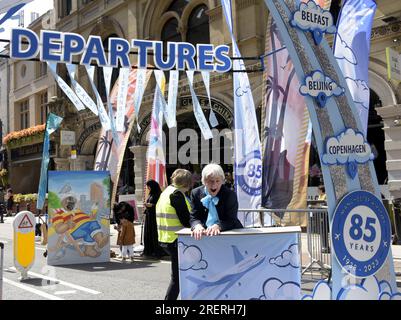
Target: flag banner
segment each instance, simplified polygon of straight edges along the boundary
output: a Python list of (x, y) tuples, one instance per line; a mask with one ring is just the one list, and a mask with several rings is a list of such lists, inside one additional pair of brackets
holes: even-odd
[(94, 79), (94, 75), (95, 67), (93, 66), (85, 65), (85, 67), (87, 71), (90, 83), (93, 91), (96, 97), (99, 118), (103, 128), (105, 128), (105, 130), (110, 130), (111, 128), (111, 124), (110, 119), (105, 109), (101, 98), (99, 94), (93, 79)]
[(341, 10), (337, 28), (337, 33), (334, 43), (334, 55), (343, 73), (358, 111), (364, 134), (366, 136), (368, 123), (370, 90), (368, 84), (368, 72), (370, 49), (371, 30), (376, 9), (376, 3), (372, 0), (346, 0)]
[(181, 231), (179, 233), (178, 244), (180, 291), (182, 300), (301, 300), (301, 264), (298, 240), (299, 234), (289, 230), (297, 228), (289, 227), (286, 233), (268, 233), (268, 228), (258, 229), (258, 233), (251, 234), (255, 230), (243, 229), (229, 232), (217, 237), (205, 237), (199, 241)]
[(167, 105), (169, 112), (168, 112), (174, 120), (175, 124), (174, 127), (178, 126), (177, 125), (176, 120), (176, 109), (178, 92), (179, 72), (178, 70), (170, 70), (169, 73), (169, 81), (168, 96), (168, 100)]
[(210, 89), (210, 72), (205, 71), (201, 71), (202, 76), (205, 87), (207, 92), (209, 103), (210, 112), (209, 117), (209, 122), (212, 128), (216, 127), (218, 125), (218, 121), (214, 112), (212, 108), (211, 98)]
[(108, 109), (108, 113), (110, 121), (111, 129), (114, 141), (116, 141), (119, 145), (119, 138), (117, 134), (116, 127), (115, 116), (114, 114), (112, 105), (110, 101), (110, 88), (113, 69), (113, 67), (103, 67), (103, 72), (104, 80), (106, 91), (106, 97)]
[(128, 82), (130, 70), (129, 68), (120, 68), (120, 73), (118, 85), (117, 103), (116, 122), (116, 129), (119, 133), (120, 132), (124, 131), (124, 125), (125, 107), (127, 99), (128, 86), (129, 84)]
[[(147, 84), (150, 78), (151, 73), (149, 73), (147, 69), (138, 68), (137, 71), (137, 75), (136, 88), (135, 90), (133, 103), (135, 108), (135, 114), (137, 119), (139, 119), (139, 113), (142, 100)], [(137, 127), (139, 133), (140, 131), (139, 120), (138, 122), (137, 120)]]
[[(123, 163), (124, 155), (134, 123), (135, 116), (134, 99), (134, 95), (137, 78), (136, 78), (138, 69), (131, 69), (128, 80), (128, 88), (126, 105), (124, 107), (125, 112), (124, 119), (124, 131), (117, 133), (119, 137), (119, 144), (114, 140), (110, 130), (109, 132), (103, 127), (100, 134), (95, 158), (94, 171), (110, 171), (111, 179), (113, 183), (112, 199), (115, 199), (118, 185), (118, 179), (120, 175), (121, 169)], [(112, 90), (110, 96), (110, 101), (114, 109), (116, 106), (119, 87), (119, 81), (117, 81)], [(145, 81), (147, 82), (150, 78), (152, 74), (152, 70), (147, 70)]]
[[(260, 208), (261, 202), (262, 180), (262, 169), (261, 148), (254, 102), (248, 76), (246, 72), (233, 72), (235, 131), (234, 140), (235, 164), (235, 186), (238, 197), (239, 207), (243, 209), (255, 209)], [(241, 57), (233, 32), (231, 11), (232, 13), (231, 0), (222, 0), (223, 10), (232, 39), (233, 57)], [(252, 213), (239, 213), (239, 218), (244, 226), (259, 225), (261, 224), (260, 218), (258, 212)], [(244, 63), (242, 59), (235, 59), (233, 62), (233, 70), (246, 70)]]
[(205, 140), (207, 140), (213, 138), (213, 135), (208, 124), (205, 116), (201, 107), (198, 99), (194, 90), (193, 85), (194, 71), (189, 70), (191, 71), (186, 71), (187, 76), (188, 78), (188, 82), (192, 98), (192, 102), (193, 106), (194, 114), (200, 129)]
[[(308, 110), (303, 98), (300, 94), (298, 89), (300, 85), (287, 50), (283, 50), (273, 55), (269, 56), (264, 78), (264, 88), (263, 110), (265, 111), (263, 135), (263, 166), (262, 205), (268, 208), (287, 209), (297, 209), (306, 208), (307, 200), (307, 189), (311, 132), (307, 129), (311, 128)], [(267, 37), (267, 51), (273, 51), (283, 46), (276, 25), (272, 19)], [(286, 214), (280, 214), (278, 217), (283, 225), (306, 225), (306, 216)]]
[(77, 65), (73, 64), (66, 64), (67, 69), (68, 71), (72, 86), (75, 92), (78, 97), (88, 109), (89, 109), (96, 115), (98, 115), (98, 111), (96, 105), (92, 99), (83, 87), (75, 80), (75, 76), (77, 67)]
[(147, 152), (147, 158), (146, 181), (152, 179), (158, 182), (161, 188), (165, 188), (168, 184), (166, 174), (166, 164), (164, 152), (163, 147), (163, 133), (162, 129), (163, 123), (163, 111), (164, 105), (162, 100), (164, 99), (162, 95), (157, 93), (157, 91), (160, 91), (159, 84), (156, 83), (152, 112), (151, 117), (151, 125), (149, 139), (149, 144)]
[(57, 68), (57, 63), (55, 62), (47, 62), (48, 67), (49, 65), (49, 70), (50, 70), (57, 83), (61, 89), (63, 91), (73, 104), (77, 110), (77, 111), (84, 110), (85, 108), (81, 101), (73, 91), (63, 79), (59, 76), (58, 75), (56, 70)]
[(154, 70), (155, 77), (156, 79), (156, 83), (155, 94), (157, 94), (161, 96), (157, 98), (159, 99), (161, 104), (162, 104), (162, 111), (163, 113), (168, 127), (171, 128), (175, 127), (176, 125), (175, 110), (174, 113), (169, 109), (164, 97), (165, 90), (166, 80), (164, 73), (164, 71), (160, 70)]
[(45, 133), (44, 138), (42, 156), (41, 170), (36, 208), (42, 210), (44, 206), (46, 196), (47, 188), (48, 180), (47, 182), (48, 170), (48, 166), (50, 159), (49, 153), (50, 141), (50, 135), (59, 128), (63, 118), (56, 115), (52, 113), (49, 113), (46, 123)]

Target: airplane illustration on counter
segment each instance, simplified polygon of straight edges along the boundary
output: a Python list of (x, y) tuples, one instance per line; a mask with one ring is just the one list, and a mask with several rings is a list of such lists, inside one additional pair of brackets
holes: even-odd
[(232, 245), (233, 252), (234, 256), (235, 265), (223, 272), (210, 277), (209, 279), (200, 279), (192, 276), (188, 276), (185, 278), (198, 285), (197, 286), (194, 293), (190, 298), (191, 299), (198, 297), (206, 297), (210, 300), (210, 295), (212, 291), (224, 284), (226, 284), (224, 288), (220, 291), (214, 299), (218, 299), (229, 289), (246, 274), (250, 271), (256, 268), (264, 262), (266, 256), (259, 256), (258, 254), (245, 258), (240, 252), (236, 246)]

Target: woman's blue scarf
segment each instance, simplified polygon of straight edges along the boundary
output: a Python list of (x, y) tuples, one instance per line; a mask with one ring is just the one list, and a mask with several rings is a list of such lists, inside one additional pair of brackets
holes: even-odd
[(211, 196), (208, 192), (206, 186), (205, 188), (205, 192), (206, 196), (205, 197), (201, 199), (201, 201), (204, 207), (208, 209), (208, 217), (206, 222), (206, 226), (208, 227), (213, 225), (219, 223), (219, 220), (217, 211), (216, 206), (219, 202), (219, 198), (216, 196)]

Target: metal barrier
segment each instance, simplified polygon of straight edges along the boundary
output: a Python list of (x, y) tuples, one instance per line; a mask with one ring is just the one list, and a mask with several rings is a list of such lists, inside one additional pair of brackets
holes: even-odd
[[(295, 209), (291, 210), (285, 209), (239, 209), (238, 212), (244, 212), (245, 216), (252, 214), (253, 220), (253, 224), (246, 227), (260, 227), (265, 226), (264, 220), (273, 221), (272, 227), (279, 226), (301, 226), (303, 231), (299, 243), (306, 242), (308, 257), (309, 255), (309, 263), (302, 269), (302, 275), (307, 271), (312, 269), (314, 265), (318, 265), (320, 273), (329, 273), (331, 268), (331, 249), (329, 231), (329, 223), (327, 207), (311, 207), (308, 209)], [(256, 216), (257, 220), (254, 213), (259, 213)], [(304, 235), (306, 230), (306, 240)], [(268, 219), (265, 218), (268, 214)], [(300, 246), (300, 252), (302, 252), (301, 248)]]

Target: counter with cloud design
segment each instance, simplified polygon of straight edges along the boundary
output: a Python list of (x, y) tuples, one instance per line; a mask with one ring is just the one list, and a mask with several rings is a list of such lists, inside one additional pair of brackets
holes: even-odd
[(180, 288), (182, 300), (299, 300), (301, 296), (301, 269), (299, 245), (299, 240), (300, 227), (284, 227), (282, 228), (253, 228), (241, 229), (224, 232), (218, 236), (210, 237), (204, 237), (199, 242), (191, 237), (189, 229), (184, 229), (179, 232), (178, 250), (179, 254)]

